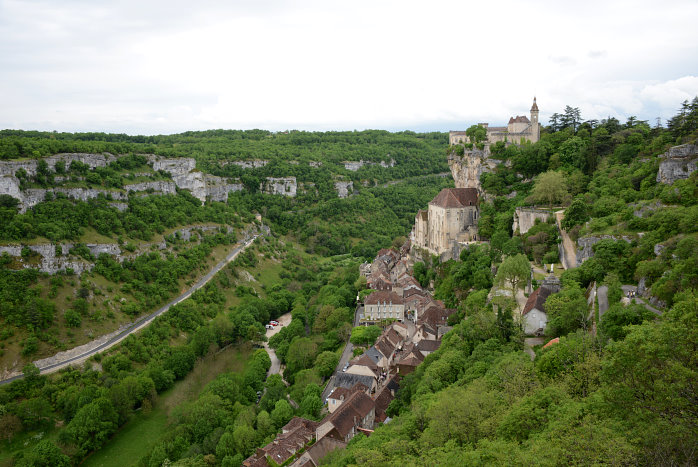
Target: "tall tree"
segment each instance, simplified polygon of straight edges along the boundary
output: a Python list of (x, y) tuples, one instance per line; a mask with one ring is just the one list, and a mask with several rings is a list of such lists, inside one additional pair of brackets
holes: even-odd
[(531, 267), (527, 257), (521, 253), (516, 255), (507, 257), (499, 267), (495, 279), (495, 283), (501, 287), (505, 287), (509, 286), (512, 292), (512, 296), (516, 301), (516, 293), (521, 283), (528, 280), (530, 276)]
[(535, 183), (531, 197), (534, 202), (548, 204), (551, 210), (554, 203), (563, 203), (568, 193), (565, 184), (565, 178), (562, 172), (553, 171), (549, 171), (539, 175)]

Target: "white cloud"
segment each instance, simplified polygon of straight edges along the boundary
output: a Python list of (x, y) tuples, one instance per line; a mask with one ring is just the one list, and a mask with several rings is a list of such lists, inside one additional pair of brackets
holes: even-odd
[(98, 2), (74, 0), (55, 2), (0, 0), (0, 95), (5, 96), (0, 111), (0, 127), (72, 130), (97, 130), (154, 133), (206, 128), (250, 128), (289, 129), (416, 128), (453, 129), (480, 121), (503, 123), (512, 115), (528, 113), (533, 95), (537, 95), (543, 119), (567, 105), (578, 106), (587, 118), (635, 115), (647, 119), (670, 116), (682, 101), (698, 93), (694, 74), (698, 60), (697, 2), (668, 0), (660, 5), (647, 1), (593, 2), (574, 8), (552, 1), (478, 3), (438, 0), (433, 2), (360, 0), (352, 2), (247, 0), (230, 2), (201, 1)]

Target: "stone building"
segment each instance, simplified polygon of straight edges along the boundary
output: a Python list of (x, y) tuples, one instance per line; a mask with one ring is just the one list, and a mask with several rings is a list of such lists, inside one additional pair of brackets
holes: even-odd
[(425, 249), (431, 253), (438, 255), (450, 251), (460, 243), (467, 243), (477, 240), (478, 198), (477, 188), (448, 188), (442, 190), (429, 204), (428, 211), (419, 210), (415, 220), (414, 239), (414, 246)]
[(374, 322), (386, 319), (395, 319), (401, 322), (404, 320), (404, 300), (394, 292), (385, 290), (387, 291), (382, 291), (374, 292), (367, 296), (364, 303), (364, 312), (361, 318), (361, 322)]
[[(516, 144), (520, 144), (527, 140), (533, 143), (539, 141), (540, 137), (539, 110), (536, 101), (535, 96), (530, 111), (530, 118), (523, 116), (510, 117), (509, 121), (507, 126), (495, 127), (490, 127), (488, 123), (479, 123), (479, 125), (485, 127), (487, 131), (487, 143), (492, 144), (501, 141)], [(453, 145), (470, 141), (465, 131), (451, 131), (449, 134), (449, 144)]]

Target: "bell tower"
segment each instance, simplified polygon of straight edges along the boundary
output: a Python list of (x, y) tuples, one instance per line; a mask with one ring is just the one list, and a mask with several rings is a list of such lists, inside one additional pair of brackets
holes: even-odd
[(530, 139), (532, 143), (539, 141), (540, 137), (539, 112), (539, 110), (536, 101), (536, 97), (534, 96), (533, 104), (530, 110), (531, 119), (531, 139)]

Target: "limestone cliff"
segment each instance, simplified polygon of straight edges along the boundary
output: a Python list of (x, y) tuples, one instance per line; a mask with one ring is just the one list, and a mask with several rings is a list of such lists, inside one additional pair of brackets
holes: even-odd
[(489, 154), (485, 151), (474, 149), (476, 150), (466, 150), (463, 156), (457, 155), (454, 153), (449, 154), (448, 161), (451, 172), (455, 182), (456, 188), (475, 188), (482, 193), (480, 178), (483, 173), (492, 172), (496, 167), (498, 162), (489, 158)]
[(336, 190), (339, 198), (345, 198), (349, 196), (349, 195), (353, 193), (353, 181), (338, 181), (334, 183), (335, 189)]
[(659, 156), (661, 160), (656, 180), (658, 183), (671, 184), (678, 180), (687, 178), (698, 169), (698, 145), (694, 144), (685, 144), (670, 148), (667, 152)]
[(297, 192), (297, 182), (295, 177), (285, 177), (283, 178), (267, 177), (265, 182), (260, 183), (260, 189), (263, 193), (280, 195), (292, 197), (295, 197)]

